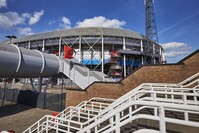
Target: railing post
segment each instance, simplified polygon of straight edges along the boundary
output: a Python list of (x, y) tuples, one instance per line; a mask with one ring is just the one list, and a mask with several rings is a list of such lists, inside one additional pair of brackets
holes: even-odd
[(80, 108), (78, 108), (78, 114), (79, 118), (78, 116), (78, 122), (82, 121), (81, 120), (80, 114), (81, 116), (80, 112)]
[(163, 106), (159, 106), (159, 129), (161, 133), (166, 133), (166, 129), (165, 118), (165, 111)]
[(159, 109), (156, 107), (154, 109), (154, 116), (158, 116), (157, 110)]
[[(165, 98), (168, 99), (168, 97), (166, 93)], [(169, 91), (165, 90), (166, 92), (167, 93)]]
[(39, 126), (40, 126), (38, 121), (37, 128), (37, 133), (39, 133)]
[[(186, 110), (184, 113), (184, 117), (187, 122), (189, 120), (188, 116), (188, 112)], [(184, 93), (183, 97), (183, 101), (186, 106), (187, 104), (187, 97)]]
[[(99, 125), (95, 126), (95, 132), (97, 132), (97, 129)], [(97, 118), (95, 118), (95, 123), (97, 120)]]
[(183, 101), (186, 106), (187, 104), (187, 97), (184, 93), (183, 97)]
[(116, 133), (120, 133), (120, 126), (119, 128), (120, 120), (120, 115), (119, 111), (116, 115)]
[[(154, 89), (151, 83), (150, 85), (151, 91), (150, 95), (152, 99), (153, 98), (154, 100)], [(150, 91), (150, 90), (149, 89), (149, 91)]]
[(59, 123), (58, 125), (59, 122), (57, 117), (55, 118), (56, 126), (56, 133), (58, 133), (59, 129)]
[[(197, 96), (195, 94), (194, 99), (194, 101), (197, 101)], [(196, 90), (194, 88), (193, 93), (196, 94), (197, 94)]]
[[(175, 99), (174, 98), (174, 95), (172, 93), (171, 95), (171, 100)], [(171, 94), (173, 91), (173, 89), (171, 89)]]
[(189, 119), (188, 112), (186, 110), (184, 113), (185, 117), (184, 115), (185, 121), (189, 121)]
[(156, 99), (157, 97), (156, 92), (153, 92), (153, 97), (154, 101), (158, 100)]
[(132, 106), (130, 106), (129, 109), (129, 118), (133, 117), (132, 116)]
[(111, 129), (113, 126), (113, 118), (112, 116), (109, 120), (110, 125), (111, 123)]
[(90, 118), (90, 111), (88, 109), (88, 121)]
[(46, 132), (48, 132), (48, 128), (49, 118), (47, 115), (47, 119), (46, 128)]
[(92, 113), (94, 112), (94, 107), (92, 106), (94, 106), (92, 101), (91, 105)]
[(68, 129), (67, 127), (69, 133), (70, 131), (70, 119), (68, 119), (68, 125), (67, 123)]

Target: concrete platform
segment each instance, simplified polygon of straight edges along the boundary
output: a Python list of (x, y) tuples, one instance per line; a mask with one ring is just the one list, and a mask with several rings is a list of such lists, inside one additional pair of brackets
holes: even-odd
[(30, 126), (45, 115), (48, 114), (52, 114), (53, 112), (54, 111), (40, 109), (22, 105), (18, 104), (9, 103), (5, 103), (5, 105), (3, 106), (0, 105), (0, 132), (6, 130), (13, 130), (17, 133), (20, 133)]

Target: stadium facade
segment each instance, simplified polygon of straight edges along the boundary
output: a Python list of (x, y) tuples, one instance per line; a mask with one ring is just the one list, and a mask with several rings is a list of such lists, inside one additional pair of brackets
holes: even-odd
[(163, 49), (160, 45), (148, 40), (145, 36), (139, 33), (133, 31), (121, 29), (112, 28), (96, 27), (84, 27), (86, 28), (81, 28), (67, 29), (36, 34), (24, 36), (14, 40), (13, 42), (20, 47), (23, 47), (29, 49), (36, 49), (48, 53), (56, 54), (58, 56), (62, 56), (64, 53), (64, 46), (70, 47), (75, 50), (75, 54), (74, 59), (81, 63), (85, 65), (92, 70), (97, 70), (105, 73), (111, 76), (116, 78), (128, 75), (133, 70), (141, 65), (148, 64), (152, 64), (161, 63), (164, 59), (164, 54)]

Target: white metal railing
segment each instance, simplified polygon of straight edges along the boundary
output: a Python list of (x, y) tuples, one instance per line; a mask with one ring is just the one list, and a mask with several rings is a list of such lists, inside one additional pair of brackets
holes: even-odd
[[(115, 105), (113, 104), (99, 114), (97, 118), (95, 117), (97, 115), (93, 115), (91, 114), (97, 110), (93, 110), (92, 105), (90, 109), (86, 108), (86, 102), (81, 104), (77, 107), (70, 107), (70, 111), (68, 111), (68, 114), (64, 112), (64, 116), (60, 114), (60, 118), (64, 119), (64, 122), (68, 124), (64, 126), (71, 129), (79, 130), (89, 125), (100, 118), (102, 118), (114, 110), (116, 110), (133, 101), (142, 101), (149, 102), (154, 101), (158, 102), (171, 103), (177, 105), (185, 104), (186, 105), (190, 106), (192, 105), (197, 106), (198, 104), (198, 94), (192, 93), (189, 91), (193, 88), (170, 88), (172, 87), (162, 89), (162, 87), (152, 87), (152, 85), (148, 84), (149, 85), (145, 84), (138, 87), (139, 89), (129, 96), (121, 99), (120, 98), (118, 99), (122, 100)], [(40, 127), (45, 125), (43, 124), (38, 125), (38, 123), (39, 123), (44, 120), (40, 120), (39, 122), (35, 124), (39, 126), (36, 128), (42, 128)], [(75, 121), (71, 119), (74, 117), (77, 116), (78, 120)], [(87, 116), (86, 118), (81, 117), (81, 113)], [(81, 122), (81, 119), (83, 119), (87, 122)], [(188, 97), (193, 99), (194, 100), (189, 100), (187, 99)], [(101, 106), (102, 103), (98, 103), (100, 106), (97, 107)], [(48, 121), (46, 125), (50, 125)], [(85, 110), (86, 114), (83, 113)], [(55, 129), (53, 128), (47, 128), (50, 129)], [(63, 122), (62, 123), (59, 124), (63, 124)], [(91, 113), (88, 112), (93, 112)], [(61, 121), (56, 121), (59, 122)]]
[[(199, 82), (199, 72), (186, 79), (179, 83), (181, 85), (182, 85), (186, 86), (184, 85), (189, 86), (189, 83), (191, 84), (192, 83), (193, 85), (193, 81), (191, 80), (194, 80), (195, 84), (198, 80)], [(186, 85), (187, 83), (188, 85)]]
[[(55, 117), (56, 116), (51, 116), (47, 115), (43, 117), (27, 129), (22, 133), (24, 133), (28, 132), (31, 133), (37, 131), (37, 132), (41, 132), (45, 129), (43, 127), (47, 126), (49, 127), (44, 130), (48, 130), (55, 129), (53, 126), (51, 129), (51, 125), (55, 125), (52, 123), (58, 122), (62, 122), (57, 125), (64, 123), (70, 123), (70, 122), (74, 124), (74, 122), (76, 127), (79, 124), (75, 121), (72, 121), (73, 116), (74, 117), (78, 116), (78, 122), (82, 121), (80, 120), (82, 119), (86, 119), (86, 120), (95, 116), (95, 115), (92, 114), (95, 113), (96, 113), (96, 115), (102, 110), (107, 107), (113, 102), (115, 101), (114, 99), (104, 98), (98, 98), (94, 97), (88, 101), (84, 101), (80, 103), (80, 104), (75, 107), (71, 107), (71, 106), (67, 108), (61, 112)], [(87, 115), (89, 117), (81, 117), (81, 114)], [(56, 118), (60, 118), (56, 121), (54, 119)], [(87, 113), (83, 113), (83, 111), (86, 111)], [(71, 120), (71, 121), (67, 121), (67, 120)], [(88, 113), (90, 112), (92, 112), (92, 113)], [(43, 129), (42, 130), (42, 131), (39, 130)], [(69, 126), (68, 124), (67, 126)]]
[[(86, 108), (91, 108), (92, 111), (100, 111), (107, 107), (108, 106), (113, 102), (115, 101), (114, 99), (104, 98), (99, 98), (95, 97), (93, 98), (88, 101), (84, 101), (79, 104), (75, 107), (75, 110)], [(71, 107), (69, 107), (67, 108), (58, 114), (57, 117), (69, 116), (66, 114), (72, 114), (71, 111)], [(73, 108), (74, 110), (74, 107)]]
[[(108, 104), (99, 102), (95, 102), (95, 99), (103, 101), (107, 101), (109, 99), (104, 99), (96, 98), (89, 100), (90, 101), (80, 103), (78, 106), (74, 107), (70, 107), (60, 113), (56, 122), (57, 126), (61, 126), (66, 128), (68, 132), (72, 130), (80, 131), (80, 132), (84, 131), (88, 131), (89, 133), (89, 127), (95, 123), (102, 118), (104, 118), (108, 116), (113, 113), (113, 111), (117, 110), (127, 105), (133, 101), (136, 102), (147, 102), (147, 104), (152, 102), (168, 104), (176, 106), (181, 105), (179, 106), (184, 105), (189, 106), (198, 107), (198, 101), (199, 97), (198, 92), (198, 85), (192, 88), (184, 88), (184, 84), (171, 84), (165, 83), (167, 84), (157, 83), (144, 83), (128, 93), (123, 96), (119, 98), (115, 101), (111, 99), (110, 101), (113, 102), (110, 106), (107, 106), (111, 103)], [(28, 129), (27, 128), (26, 132), (33, 132), (29, 130), (33, 127), (34, 127), (38, 130), (42, 127), (48, 126), (48, 131), (51, 129), (55, 129), (54, 127), (50, 128), (50, 124), (42, 119), (46, 119), (47, 118), (43, 118)], [(187, 80), (186, 84), (192, 85), (196, 83), (197, 77), (193, 77), (194, 79), (189, 78), (189, 80)], [(186, 112), (184, 112), (187, 121), (187, 113), (190, 112), (186, 110)], [(174, 108), (169, 108), (166, 105), (164, 108), (172, 109)], [(155, 106), (150, 106), (153, 108), (157, 108), (157, 106), (153, 105)], [(147, 106), (149, 109), (148, 105), (142, 105), (143, 107)], [(186, 109), (181, 109), (181, 113), (184, 110)], [(77, 118), (77, 121), (72, 119)], [(98, 131), (100, 132), (103, 130), (101, 129)], [(45, 117), (49, 117), (49, 121), (50, 120), (50, 116)], [(153, 112), (157, 112), (157, 110)], [(109, 123), (107, 126), (110, 125)], [(98, 127), (93, 126), (96, 128)], [(58, 129), (55, 130), (58, 131)], [(136, 104), (135, 107), (137, 106)], [(197, 113), (199, 112), (194, 112)], [(117, 128), (116, 131), (117, 133)]]
[[(159, 129), (161, 133), (166, 133), (166, 122), (184, 125), (195, 127), (198, 127), (199, 123), (190, 119), (190, 114), (195, 114), (199, 115), (199, 107), (197, 106), (188, 105), (174, 104), (157, 102), (149, 101), (137, 101), (129, 102), (112, 111), (112, 112), (102, 117), (98, 116), (92, 123), (83, 129), (82, 129), (77, 133), (82, 133), (87, 132), (87, 133), (91, 132), (91, 130), (95, 132), (95, 133), (104, 132), (102, 133), (107, 133), (115, 131), (116, 133), (120, 133), (120, 128), (125, 125), (135, 120), (140, 119), (148, 119), (152, 120), (159, 121)], [(171, 110), (176, 112), (181, 113), (185, 116), (182, 117), (185, 119), (180, 119), (173, 117), (166, 116), (166, 112)], [(145, 109), (151, 109), (153, 112), (153, 114), (141, 112)], [(106, 126), (102, 126), (105, 122), (109, 122)], [(129, 112), (124, 115), (123, 111), (127, 111), (126, 110)]]
[[(150, 84), (143, 84), (137, 87), (135, 90), (128, 93), (115, 101), (112, 105), (116, 104), (115, 105), (115, 107), (119, 106), (124, 104), (125, 106), (125, 97), (126, 97), (126, 101), (128, 99), (127, 97), (133, 94), (134, 92), (134, 97), (136, 97), (135, 93), (137, 90), (137, 93), (143, 91), (142, 93), (144, 92), (143, 90), (147, 88), (145, 88), (143, 89), (142, 86), (146, 86), (149, 85), (152, 90), (152, 92), (149, 92), (152, 96), (152, 99), (148, 99), (148, 100), (161, 101), (161, 102), (174, 103), (183, 104), (183, 103), (187, 105), (187, 104), (194, 105), (198, 105), (198, 103), (197, 99), (199, 98), (198, 93), (198, 89), (196, 89), (199, 85), (194, 86), (196, 87), (190, 88), (182, 88), (185, 87), (192, 85), (196, 83), (198, 83), (198, 79), (199, 73), (198, 73), (193, 76), (185, 80), (179, 84), (163, 84), (159, 83), (159, 84), (154, 83)], [(157, 92), (153, 92), (155, 90), (161, 90), (166, 91), (166, 93), (164, 92), (161, 94), (164, 94), (164, 98), (156, 98), (157, 94), (158, 96)], [(183, 94), (183, 92), (190, 92), (192, 89), (194, 94)], [(178, 100), (174, 98), (176, 96), (181, 96), (181, 100)], [(188, 102), (187, 97), (191, 98), (190, 97), (190, 95), (194, 100), (194, 101), (189, 100)], [(107, 111), (108, 112), (112, 110), (114, 110), (114, 108), (111, 108), (110, 110), (111, 105), (109, 108), (109, 111)], [(168, 100), (168, 96), (170, 96), (171, 99)], [(146, 100), (146, 96), (145, 99), (141, 99), (144, 100)], [(120, 101), (121, 101), (121, 103), (117, 103)], [(159, 92), (159, 96), (160, 94), (161, 92)], [(194, 80), (191, 82), (189, 81)], [(179, 87), (181, 88), (176, 88)], [(178, 93), (181, 92), (180, 94)], [(98, 114), (101, 115), (103, 114)], [(176, 92), (177, 90), (177, 94)], [(105, 111), (106, 113), (106, 109)], [(187, 85), (184, 85), (185, 84)], [(172, 87), (174, 88), (171, 88)], [(145, 92), (146, 94), (146, 91)], [(143, 94), (142, 95), (143, 97)]]

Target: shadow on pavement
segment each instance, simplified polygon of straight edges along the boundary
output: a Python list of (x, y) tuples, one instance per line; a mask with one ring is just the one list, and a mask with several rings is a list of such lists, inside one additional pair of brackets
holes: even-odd
[(22, 112), (23, 111), (28, 110), (33, 108), (33, 107), (21, 105), (19, 104), (12, 104), (10, 105), (5, 105), (0, 107), (0, 118), (3, 117), (11, 115)]

